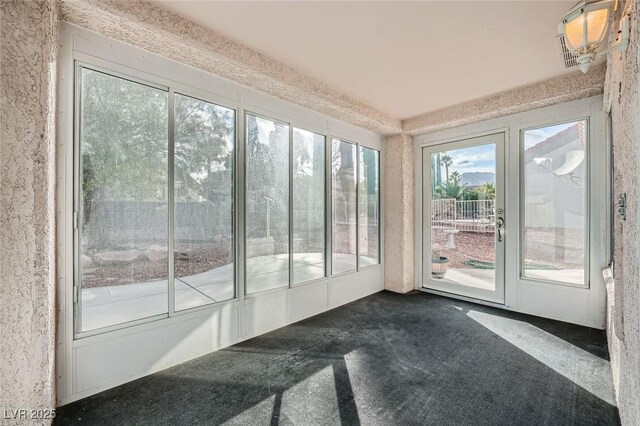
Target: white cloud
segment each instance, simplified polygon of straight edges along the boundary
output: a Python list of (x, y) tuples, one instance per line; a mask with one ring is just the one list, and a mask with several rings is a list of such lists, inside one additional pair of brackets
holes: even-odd
[(542, 141), (543, 141), (576, 124), (572, 121), (571, 123), (567, 123), (555, 125), (550, 126), (536, 129), (526, 130), (524, 133), (524, 148), (527, 149)]

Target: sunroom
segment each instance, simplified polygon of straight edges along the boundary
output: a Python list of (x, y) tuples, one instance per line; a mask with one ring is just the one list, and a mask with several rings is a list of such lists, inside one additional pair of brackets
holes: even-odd
[(640, 293), (638, 283), (638, 143), (640, 139), (638, 5), (634, 0), (419, 2), (226, 2), (155, 0), (6, 0), (1, 8), (2, 164), (2, 263), (2, 421), (8, 424), (36, 423), (161, 424), (640, 424)]

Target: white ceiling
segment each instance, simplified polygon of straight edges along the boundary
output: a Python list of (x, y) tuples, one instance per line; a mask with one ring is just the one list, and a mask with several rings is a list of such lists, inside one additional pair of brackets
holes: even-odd
[(216, 2), (181, 0), (160, 1), (161, 6), (284, 63), (398, 119), (404, 119), (444, 107), (546, 79), (566, 73), (557, 53), (554, 38), (557, 32), (557, 22), (576, 1), (510, 1), (346, 2), (243, 2)]

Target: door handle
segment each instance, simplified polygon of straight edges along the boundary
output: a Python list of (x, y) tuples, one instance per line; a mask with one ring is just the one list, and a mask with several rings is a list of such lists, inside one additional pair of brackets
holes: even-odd
[(496, 221), (496, 227), (498, 238), (498, 242), (503, 242), (502, 228), (504, 227), (505, 221), (503, 217), (498, 217)]

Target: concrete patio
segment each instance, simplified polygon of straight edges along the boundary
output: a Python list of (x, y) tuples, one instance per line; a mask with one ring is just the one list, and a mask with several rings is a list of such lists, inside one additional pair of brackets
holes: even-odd
[[(87, 331), (158, 315), (166, 314), (168, 305), (168, 280), (158, 280), (146, 282), (113, 286), (107, 286), (82, 289), (82, 330)], [(178, 311), (234, 298), (234, 264), (228, 264), (202, 273), (175, 278), (175, 306)], [(246, 269), (248, 294), (286, 287), (288, 282), (288, 254), (260, 256), (248, 259)], [(323, 253), (294, 253), (293, 282), (297, 284), (319, 279), (325, 276), (323, 257)], [(354, 270), (355, 255), (343, 254), (333, 254), (334, 270), (345, 271)], [(372, 258), (360, 257), (361, 267), (373, 265), (378, 262)]]

